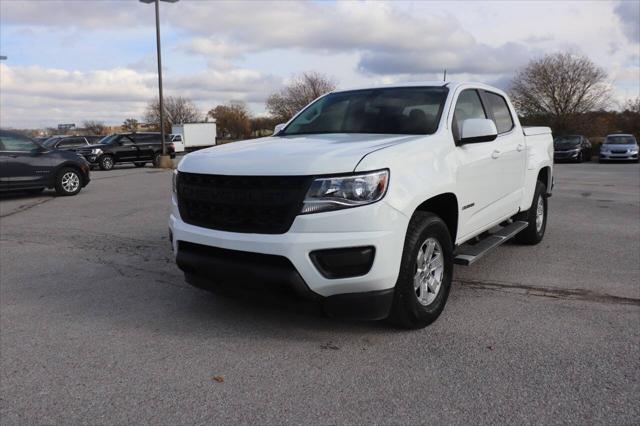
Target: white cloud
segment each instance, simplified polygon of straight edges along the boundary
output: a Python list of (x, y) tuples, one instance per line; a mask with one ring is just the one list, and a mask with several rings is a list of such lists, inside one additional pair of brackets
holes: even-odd
[[(291, 74), (311, 69), (336, 76), (342, 87), (408, 80), (440, 79), (444, 67), (452, 79), (472, 79), (506, 86), (514, 70), (533, 57), (565, 49), (586, 55), (608, 70), (621, 98), (637, 93), (640, 64), (638, 26), (639, 18), (638, 1), (596, 2), (555, 1), (540, 6), (540, 2), (371, 2), (363, 1), (337, 2), (195, 1), (183, 0), (174, 4), (161, 3), (166, 93), (192, 97), (203, 109), (234, 99), (247, 101), (257, 113), (263, 108), (264, 99)], [(67, 116), (119, 122), (127, 115), (141, 116), (145, 103), (156, 96), (155, 51), (153, 44), (154, 9), (135, 0), (105, 1), (0, 1), (0, 13), (3, 51), (9, 51), (11, 69), (3, 65), (0, 86), (2, 93), (2, 124), (64, 120)]]
[(615, 8), (615, 12), (619, 19), (623, 27), (623, 31), (630, 41), (637, 44), (640, 43), (640, 2), (636, 0), (629, 0), (625, 1), (620, 1)]
[[(36, 122), (51, 125), (61, 122), (81, 122), (87, 119), (101, 120), (111, 124), (118, 124), (128, 117), (142, 118), (147, 103), (157, 97), (157, 74), (122, 68), (86, 72), (44, 68), (36, 66), (23, 67), (0, 64), (0, 106), (3, 112), (0, 121), (0, 125), (18, 127)], [(280, 80), (272, 76), (264, 75), (254, 70), (234, 69), (226, 72), (209, 70), (190, 75), (178, 75), (167, 78), (165, 95), (179, 95), (192, 99), (203, 111), (230, 100), (239, 100), (254, 104), (263, 102), (269, 94), (280, 86)]]

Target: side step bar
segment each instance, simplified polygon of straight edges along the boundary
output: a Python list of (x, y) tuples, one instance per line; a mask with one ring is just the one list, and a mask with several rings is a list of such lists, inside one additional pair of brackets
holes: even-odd
[(492, 250), (513, 237), (528, 226), (528, 223), (523, 221), (516, 221), (503, 227), (496, 232), (489, 235), (474, 244), (466, 243), (458, 247), (454, 254), (454, 263), (461, 265), (470, 265)]

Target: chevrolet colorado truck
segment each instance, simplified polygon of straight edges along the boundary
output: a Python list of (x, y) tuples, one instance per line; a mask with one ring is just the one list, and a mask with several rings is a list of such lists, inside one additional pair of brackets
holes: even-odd
[(443, 311), (450, 290), (454, 264), (469, 265), (511, 237), (524, 244), (537, 244), (544, 236), (547, 218), (547, 201), (553, 185), (553, 140), (549, 127), (523, 128), (507, 95), (494, 87), (475, 83), (433, 82), (330, 92), (314, 101), (285, 124), (276, 126), (274, 136), (222, 145), (186, 155), (173, 175), (172, 209), (169, 220), (170, 234), (176, 260), (188, 283), (207, 290), (248, 288), (275, 291), (284, 287), (304, 297), (319, 301), (330, 316), (366, 319), (385, 319), (407, 328), (421, 328), (433, 322)]

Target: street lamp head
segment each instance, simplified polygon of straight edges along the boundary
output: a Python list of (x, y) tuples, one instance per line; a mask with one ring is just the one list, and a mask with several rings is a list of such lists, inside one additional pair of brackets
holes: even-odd
[[(140, 2), (148, 4), (155, 3), (156, 0), (139, 0)], [(171, 3), (175, 3), (180, 0), (158, 0), (161, 1)]]

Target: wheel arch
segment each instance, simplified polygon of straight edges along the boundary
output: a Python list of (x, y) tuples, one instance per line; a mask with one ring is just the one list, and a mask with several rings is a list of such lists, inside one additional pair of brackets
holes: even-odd
[(432, 197), (424, 201), (415, 209), (414, 213), (418, 211), (424, 211), (433, 213), (439, 216), (445, 223), (449, 230), (452, 242), (455, 243), (457, 237), (459, 217), (459, 207), (457, 198), (455, 194), (451, 192), (447, 192)]
[(61, 164), (57, 166), (53, 174), (52, 175), (52, 179), (50, 183), (50, 187), (54, 187), (59, 174), (62, 170), (66, 168), (70, 168), (74, 169), (78, 173), (84, 184), (85, 183), (85, 175), (80, 166), (72, 161), (66, 161)]
[(552, 180), (551, 168), (548, 166), (544, 166), (546, 167), (542, 167), (538, 173), (537, 178), (536, 180), (542, 182), (546, 187), (546, 193), (550, 195), (552, 187), (552, 183), (551, 178)]

